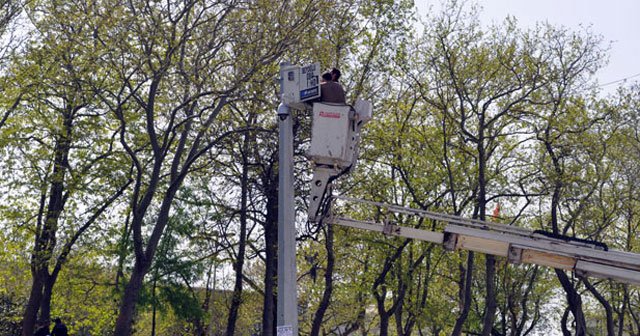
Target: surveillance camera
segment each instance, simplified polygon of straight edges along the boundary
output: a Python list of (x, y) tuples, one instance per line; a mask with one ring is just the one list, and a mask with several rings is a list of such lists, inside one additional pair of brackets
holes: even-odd
[(278, 106), (277, 113), (277, 114), (280, 118), (282, 120), (286, 119), (289, 115), (290, 114), (290, 110), (288, 106), (283, 103), (282, 103)]

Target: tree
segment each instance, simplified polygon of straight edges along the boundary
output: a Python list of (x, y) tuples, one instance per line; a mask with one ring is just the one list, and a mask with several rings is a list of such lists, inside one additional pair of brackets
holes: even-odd
[[(95, 333), (210, 334), (224, 330), (230, 335), (260, 329), (263, 335), (275, 334), (277, 251), (277, 163), (275, 107), (278, 102), (276, 76), (280, 59), (300, 65), (319, 60), (323, 67), (340, 67), (349, 99), (364, 98), (374, 102), (375, 119), (363, 129), (360, 161), (350, 176), (336, 181), (339, 192), (370, 200), (516, 225), (607, 243), (611, 247), (634, 251), (638, 248), (637, 166), (637, 84), (621, 90), (614, 100), (598, 100), (589, 80), (604, 60), (601, 39), (587, 30), (575, 32), (542, 24), (528, 30), (518, 29), (516, 19), (508, 18), (502, 26), (481, 27), (474, 4), (453, 1), (426, 22), (424, 32), (414, 37), (410, 29), (412, 4), (407, 1), (290, 1), (276, 5), (265, 1), (139, 0), (124, 2), (101, 0), (92, 2), (31, 2), (19, 8), (11, 0), (1, 9), (24, 8), (34, 29), (19, 50), (25, 57), (13, 57), (14, 47), (2, 49), (0, 84), (5, 94), (0, 100), (0, 222), (3, 250), (0, 254), (0, 309), (10, 315), (0, 320), (7, 333), (17, 330), (15, 309), (24, 309), (24, 333), (29, 334), (35, 319), (58, 315), (77, 322), (73, 330)], [(561, 287), (569, 301), (560, 322), (565, 334), (584, 332), (588, 318), (605, 322), (608, 334), (638, 333), (640, 293), (631, 286), (575, 277), (563, 271), (549, 272), (534, 266), (513, 266), (502, 260), (467, 252), (450, 253), (435, 245), (353, 230), (298, 222), (301, 330), (310, 334), (463, 334), (524, 335), (540, 331), (549, 319), (548, 296)], [(385, 208), (336, 203), (351, 217), (440, 231), (442, 223), (389, 212)], [(296, 206), (304, 213), (309, 167), (303, 156), (309, 140), (309, 117), (302, 111), (295, 120)], [(224, 281), (233, 291), (220, 290), (219, 269), (234, 269)], [(499, 202), (508, 211), (494, 218), (485, 212)], [(31, 262), (33, 282), (28, 273), (19, 271)]]
[[(492, 27), (487, 32), (481, 31), (475, 11), (465, 12), (453, 2), (438, 19), (434, 21), (426, 38), (434, 47), (426, 52), (424, 63), (429, 64), (432, 70), (428, 78), (444, 87), (432, 87), (436, 94), (423, 95), (426, 102), (454, 124), (456, 134), (467, 149), (464, 154), (472, 157), (475, 162), (474, 172), (477, 189), (472, 217), (486, 221), (486, 208), (490, 200), (502, 197), (526, 197), (531, 192), (518, 187), (518, 180), (526, 177), (527, 172), (520, 171), (508, 178), (509, 170), (515, 170), (519, 165), (515, 151), (523, 142), (517, 139), (525, 136), (521, 129), (521, 120), (529, 114), (522, 109), (547, 83), (545, 57), (538, 54), (542, 46), (541, 39), (535, 37), (535, 33), (520, 32), (513, 21), (507, 20), (502, 28)], [(485, 286), (486, 290), (482, 334), (489, 335), (493, 328), (496, 306), (495, 258), (488, 254), (485, 259)], [(460, 318), (453, 334), (460, 333), (464, 318)], [(428, 88), (425, 84), (418, 83), (417, 86)], [(507, 184), (500, 181), (515, 181)], [(466, 281), (465, 287), (471, 283)]]
[[(76, 20), (68, 20), (62, 9), (54, 5), (34, 3), (29, 9), (35, 18), (32, 24), (39, 29), (32, 38), (40, 42), (25, 47), (25, 56), (12, 65), (12, 86), (17, 88), (18, 96), (6, 121), (2, 142), (8, 160), (4, 164), (3, 169), (19, 172), (2, 186), (10, 190), (7, 208), (14, 230), (29, 229), (34, 240), (31, 250), (31, 288), (23, 319), (23, 335), (31, 335), (36, 318), (49, 321), (53, 288), (61, 270), (74, 250), (82, 243), (82, 236), (89, 233), (108, 208), (116, 201), (128, 185), (127, 178), (111, 168), (118, 163), (117, 151), (113, 147), (113, 125), (101, 120), (102, 111), (91, 93), (90, 77), (95, 75), (94, 54), (83, 52), (91, 42), (84, 28), (87, 23), (81, 14)], [(83, 9), (69, 5), (81, 13)]]
[[(602, 107), (611, 115), (612, 134), (607, 155), (607, 163), (613, 169), (608, 182), (608, 197), (599, 204), (603, 214), (613, 212), (613, 222), (610, 228), (610, 233), (604, 233), (610, 247), (626, 251), (637, 252), (638, 248), (636, 239), (638, 228), (638, 196), (636, 191), (638, 187), (638, 168), (635, 163), (638, 159), (639, 150), (638, 125), (637, 113), (640, 100), (637, 93), (638, 83), (633, 83), (625, 87), (620, 87), (616, 95), (604, 103)], [(599, 288), (604, 287), (604, 294), (608, 296), (610, 304), (614, 314), (615, 331), (617, 335), (638, 333), (639, 327), (637, 314), (633, 311), (634, 289), (626, 284), (601, 282)]]
[(20, 1), (14, 0), (2, 0), (0, 3), (0, 70), (0, 89), (4, 93), (3, 98), (0, 102), (0, 129), (2, 129), (10, 114), (17, 106), (20, 100), (19, 90), (15, 88), (10, 80), (11, 76), (9, 70), (11, 61), (21, 43), (16, 23), (21, 13), (21, 5)]
[[(549, 37), (545, 52), (552, 57), (549, 61), (549, 75), (552, 79), (542, 95), (538, 98), (538, 111), (539, 119), (533, 121), (537, 140), (539, 140), (546, 157), (542, 167), (552, 167), (552, 172), (544, 168), (545, 182), (551, 195), (549, 224), (545, 223), (542, 228), (561, 235), (578, 235), (580, 230), (576, 226), (582, 213), (603, 177), (600, 173), (601, 159), (606, 147), (602, 142), (593, 138), (595, 130), (602, 117), (590, 111), (586, 101), (579, 95), (590, 74), (595, 72), (602, 64), (601, 38), (587, 33), (583, 34), (574, 33), (564, 29), (557, 29), (547, 26), (545, 35)], [(557, 277), (566, 293), (570, 309), (574, 317), (577, 334), (584, 333), (586, 328), (580, 295), (564, 271), (556, 270)], [(562, 218), (562, 206), (566, 206), (566, 216)], [(565, 325), (562, 332), (568, 333)]]
[[(120, 125), (119, 142), (133, 164), (133, 191), (130, 197), (132, 242), (134, 254), (134, 265), (123, 294), (115, 331), (119, 335), (131, 335), (135, 305), (170, 216), (176, 195), (192, 172), (206, 167), (208, 162), (201, 160), (210, 149), (235, 131), (225, 130), (224, 123), (226, 110), (229, 103), (242, 98), (241, 83), (252, 80), (261, 68), (276, 61), (295, 40), (291, 39), (312, 19), (315, 4), (297, 3), (295, 9), (300, 10), (298, 18), (290, 21), (286, 3), (282, 11), (275, 11), (261, 3), (244, 3), (233, 1), (208, 2), (194, 1), (158, 3), (146, 1), (134, 1), (126, 5), (104, 6), (115, 9), (104, 15), (113, 15), (113, 25), (97, 33), (105, 49), (105, 56), (99, 63), (102, 70), (110, 74), (112, 85), (98, 92), (103, 102), (108, 105), (112, 116)], [(271, 28), (276, 22), (281, 28), (274, 32)]]

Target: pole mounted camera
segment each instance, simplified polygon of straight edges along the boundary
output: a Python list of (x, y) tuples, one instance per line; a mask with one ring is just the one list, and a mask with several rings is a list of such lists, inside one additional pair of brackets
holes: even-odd
[[(291, 65), (287, 63), (283, 63), (280, 70), (281, 102), (291, 108), (303, 110), (307, 108), (305, 102), (320, 98), (320, 63), (315, 63), (303, 66)], [(280, 108), (277, 113), (280, 115)]]

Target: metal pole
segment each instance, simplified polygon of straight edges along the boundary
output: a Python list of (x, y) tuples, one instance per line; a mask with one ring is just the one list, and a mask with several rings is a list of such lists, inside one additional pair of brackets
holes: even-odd
[[(278, 336), (298, 335), (297, 298), (296, 246), (296, 238), (293, 183), (293, 125), (289, 107), (281, 103), (278, 109), (279, 141), (279, 180), (278, 203), (278, 279), (277, 302), (277, 324)], [(281, 69), (287, 64), (281, 64)]]

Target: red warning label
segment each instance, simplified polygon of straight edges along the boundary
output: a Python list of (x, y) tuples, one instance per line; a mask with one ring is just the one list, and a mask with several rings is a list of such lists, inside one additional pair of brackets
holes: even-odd
[(320, 111), (319, 115), (320, 117), (329, 118), (341, 118), (341, 114), (338, 112), (334, 112)]

